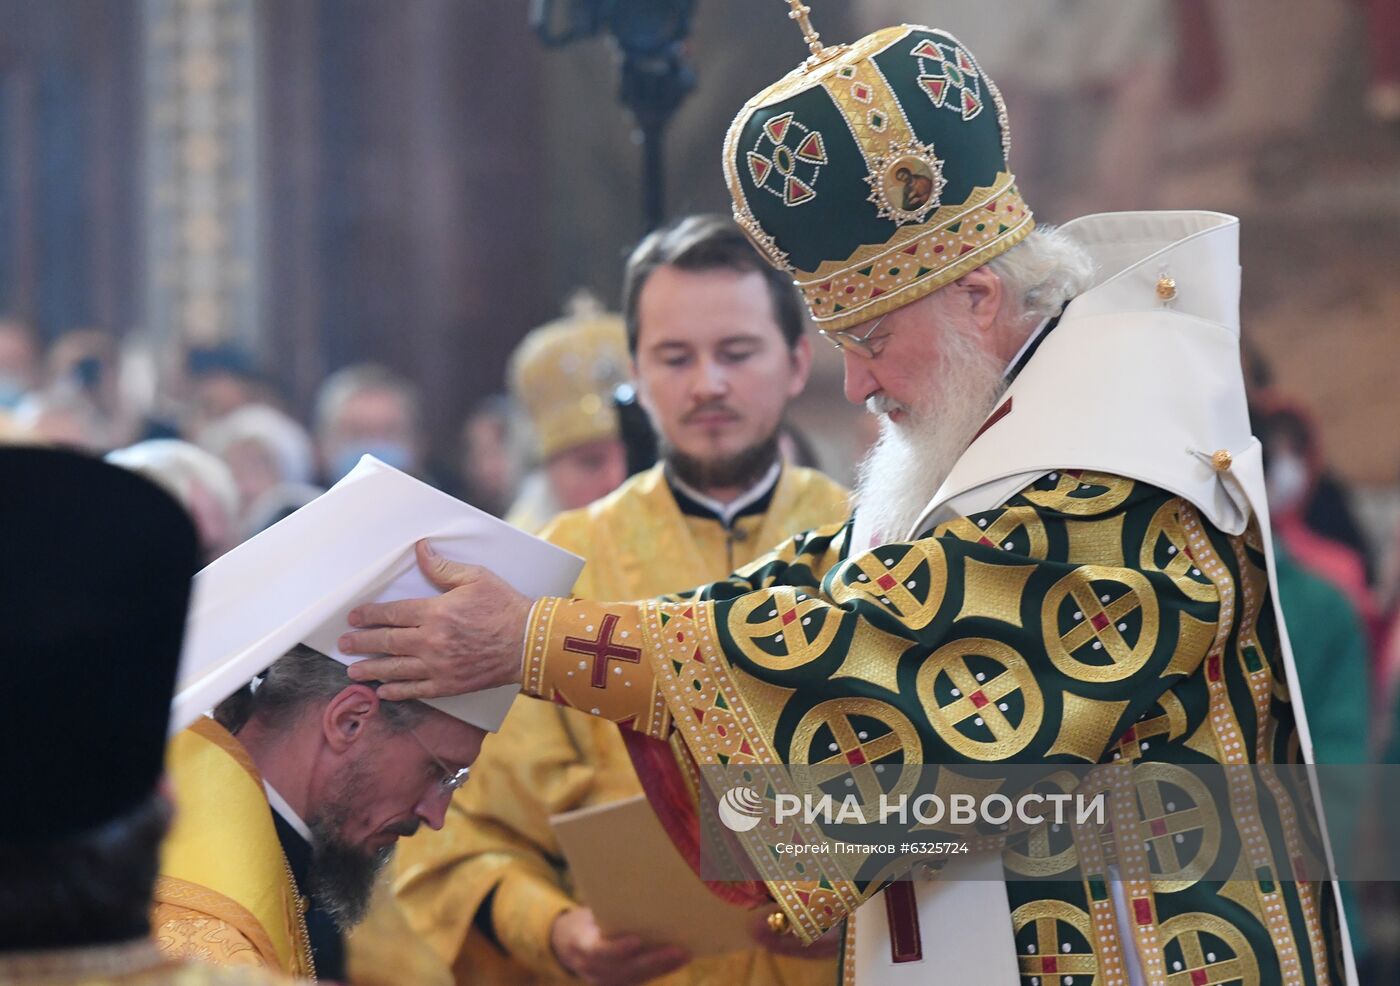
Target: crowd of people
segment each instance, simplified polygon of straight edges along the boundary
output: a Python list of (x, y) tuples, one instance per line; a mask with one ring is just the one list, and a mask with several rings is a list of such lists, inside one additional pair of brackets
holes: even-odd
[[(0, 319), (0, 432), (8, 442), (39, 443), (83, 449), (162, 477), (196, 516), (207, 561), (214, 558), (303, 505), (346, 474), (365, 453), (503, 516), (512, 506), (529, 460), (529, 427), (516, 402), (503, 394), (485, 398), (462, 426), (457, 447), (433, 451), (421, 422), (419, 390), (410, 379), (380, 363), (347, 365), (326, 378), (316, 395), (308, 421), (294, 417), (284, 396), (250, 356), (234, 344), (187, 349), (176, 358), (155, 359), (144, 347), (123, 347), (115, 335), (90, 329), (71, 331), (46, 344), (21, 318)], [(571, 502), (582, 503), (618, 484), (625, 475), (619, 458), (596, 480), (583, 479)], [(618, 360), (617, 382), (625, 376), (624, 361)]]
[[(506, 395), (483, 399), (448, 456), (432, 455), (414, 384), (383, 365), (350, 365), (327, 377), (303, 425), (248, 355), (230, 347), (189, 349), (174, 367), (87, 329), (43, 345), (22, 321), (0, 322), (1, 505), (26, 564), (3, 576), (16, 609), (11, 714), (0, 718), (33, 805), (0, 822), (0, 982), (259, 983), (262, 972), (353, 983), (829, 983), (1013, 982), (1347, 982), (1384, 961), (1380, 889), (1306, 868), (1304, 853), (1353, 858), (1377, 838), (1364, 811), (1314, 814), (1307, 799), (1236, 768), (1185, 810), (1149, 803), (1121, 767), (1142, 763), (1189, 794), (1193, 768), (1396, 761), (1400, 633), (1390, 555), (1365, 541), (1304, 409), (1238, 367), (1236, 220), (1216, 213), (1109, 214), (1038, 228), (1006, 162), (1010, 136), (1000, 94), (968, 50), (945, 32), (904, 25), (828, 50), (795, 4), (825, 96), (787, 79), (745, 106), (730, 144), (735, 218), (690, 215), (646, 236), (626, 260), (618, 315), (581, 298), (563, 319), (530, 331), (512, 356)], [(743, 946), (708, 955), (606, 926), (581, 894), (554, 820), (644, 796), (674, 850), (699, 878), (706, 769), (768, 763), (819, 765), (863, 780), (891, 766), (932, 765), (940, 791), (985, 786), (949, 766), (1046, 763), (1097, 768), (1116, 800), (1111, 824), (1077, 823), (1058, 852), (1042, 852), (1006, 826), (975, 832), (978, 858), (899, 868), (942, 877), (899, 881), (864, 861), (776, 871), (759, 836), (736, 840), (752, 870), (709, 889), (750, 919)], [(569, 595), (540, 595), (433, 549), (443, 500), (426, 482), (587, 561)], [(798, 459), (786, 414), (812, 369), (813, 322), (844, 360), (846, 397), (880, 419), (852, 493)], [(407, 552), (435, 595), (378, 596)], [(610, 887), (664, 908), (667, 886)], [(760, 799), (812, 790), (773, 773)], [(190, 710), (187, 687), (214, 700)]]

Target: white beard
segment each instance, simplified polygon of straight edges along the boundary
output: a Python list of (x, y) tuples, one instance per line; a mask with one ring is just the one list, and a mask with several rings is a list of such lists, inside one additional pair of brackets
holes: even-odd
[[(879, 395), (866, 402), (869, 412), (880, 414), (880, 435), (858, 468), (855, 497), (856, 508), (864, 517), (861, 526), (872, 532), (872, 545), (907, 539), (914, 532), (910, 530), (994, 408), (1007, 386), (1000, 360), (981, 349), (971, 330), (949, 328), (936, 379), (930, 382), (928, 395), (909, 407)], [(896, 424), (886, 415), (899, 407), (909, 412), (903, 421)], [(852, 545), (853, 551), (865, 550), (866, 545)]]

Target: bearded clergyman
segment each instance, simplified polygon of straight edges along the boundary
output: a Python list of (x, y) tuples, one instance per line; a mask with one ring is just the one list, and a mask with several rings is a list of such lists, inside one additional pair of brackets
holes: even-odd
[[(578, 560), (489, 517), (366, 455), (350, 474), (313, 502), (199, 572), (175, 697), (167, 764), (177, 807), (175, 825), (163, 848), (153, 923), (158, 945), (169, 954), (227, 965), (263, 965), (294, 975), (364, 984), (409, 982), (429, 986), (449, 980), (446, 967), (406, 926), (380, 873), (397, 843), (421, 828), (440, 828), (453, 794), (464, 782), (487, 731), (499, 728), (514, 697), (514, 689), (431, 702), (382, 700), (366, 683), (349, 680), (334, 638), (355, 602), (417, 595), (427, 590), (412, 560), (412, 544), (427, 533), (517, 565), (518, 585), (561, 591), (577, 577)], [(351, 540), (343, 537), (347, 517), (370, 525), (371, 531)]]
[[(388, 699), (451, 694), (518, 681), (526, 693), (584, 710), (659, 741), (680, 737), (685, 764), (708, 774), (725, 765), (935, 765), (955, 789), (962, 769), (1031, 762), (1119, 771), (1111, 825), (1048, 833), (1069, 843), (1036, 859), (1037, 882), (1009, 843), (949, 864), (932, 880), (855, 879), (833, 860), (814, 854), (802, 874), (767, 878), (753, 889), (780, 926), (808, 942), (847, 919), (846, 972), (862, 985), (900, 981), (1315, 984), (1355, 981), (1332, 881), (1302, 860), (1327, 857), (1326, 826), (1304, 802), (1281, 795), (1272, 766), (1310, 761), (1312, 749), (1285, 630), (1271, 588), (1273, 563), (1259, 446), (1250, 435), (1238, 354), (1238, 220), (1208, 211), (1090, 215), (1053, 230), (1037, 226), (1009, 168), (1010, 128), (996, 85), (968, 48), (943, 30), (901, 25), (848, 45), (824, 46), (793, 0), (812, 53), (804, 64), (745, 104), (729, 131), (723, 160), (737, 220), (767, 259), (797, 281), (817, 328), (844, 356), (846, 397), (880, 416), (881, 439), (863, 468), (853, 518), (799, 535), (729, 578), (681, 596), (620, 603), (520, 596), (484, 570), (430, 562), (442, 596), (352, 611), (343, 650), (399, 656), (357, 663), (351, 674), (381, 680)], [(1130, 767), (1181, 780), (1214, 764), (1229, 790), (1188, 806), (1134, 792)], [(1175, 853), (1187, 823), (1206, 833), (1211, 875)], [(746, 836), (740, 846), (761, 874), (770, 848)], [(608, 673), (577, 674), (582, 640)], [(930, 195), (909, 196), (900, 174), (930, 176)]]
[(229, 965), (265, 966), (300, 976), (347, 979), (344, 935), (365, 917), (377, 877), (399, 838), (413, 835), (422, 825), (441, 827), (449, 801), (477, 754), (485, 731), (419, 702), (382, 702), (369, 687), (347, 681), (342, 663), (300, 644), (171, 742), (167, 764), (180, 811), (163, 851), (152, 922), (159, 947), (169, 954)]

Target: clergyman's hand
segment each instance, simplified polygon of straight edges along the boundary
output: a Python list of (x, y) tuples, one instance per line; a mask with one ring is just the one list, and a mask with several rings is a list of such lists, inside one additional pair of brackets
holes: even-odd
[(425, 539), (415, 546), (419, 566), (432, 583), (445, 591), (433, 598), (362, 604), (349, 613), (351, 627), (371, 628), (343, 634), (337, 642), (343, 653), (389, 655), (362, 660), (350, 666), (348, 676), (357, 681), (381, 681), (380, 698), (395, 701), (456, 695), (519, 682), (526, 627), (533, 602), (484, 567), (454, 563), (434, 553)]
[(645, 946), (639, 937), (631, 935), (609, 938), (604, 936), (589, 908), (577, 908), (565, 912), (555, 919), (551, 927), (551, 943), (557, 958), (570, 973), (588, 983), (598, 986), (633, 986), (656, 978), (678, 969), (690, 960), (685, 950), (676, 946)]

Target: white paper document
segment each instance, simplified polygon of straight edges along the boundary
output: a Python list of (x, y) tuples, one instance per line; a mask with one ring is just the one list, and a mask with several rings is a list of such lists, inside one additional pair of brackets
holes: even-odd
[[(437, 553), (453, 561), (484, 565), (527, 596), (568, 595), (583, 565), (583, 560), (513, 527), (366, 455), (355, 469), (322, 496), (210, 564), (195, 577), (191, 608), (171, 718), (171, 734), (187, 726), (300, 642), (349, 664), (363, 657), (342, 655), (334, 642), (350, 628), (345, 617), (360, 603), (432, 596), (440, 593), (418, 569), (413, 544), (427, 537)], [(519, 687), (510, 685), (467, 695), (430, 700), (430, 704), (487, 730), (497, 730)]]

